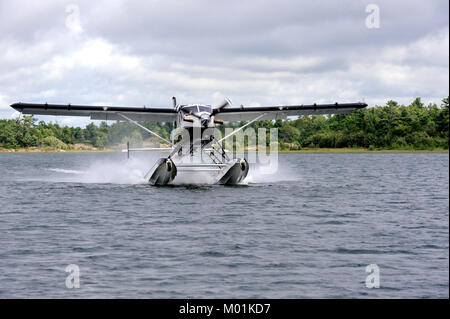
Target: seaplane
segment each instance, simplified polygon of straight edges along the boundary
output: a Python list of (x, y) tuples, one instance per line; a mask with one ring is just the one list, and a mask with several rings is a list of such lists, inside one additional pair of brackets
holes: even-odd
[[(15, 103), (10, 106), (22, 114), (39, 115), (70, 116), (81, 116), (88, 117), (92, 120), (112, 121), (127, 121), (137, 126), (163, 141), (168, 147), (138, 149), (127, 146), (128, 157), (131, 151), (153, 151), (168, 152), (168, 155), (156, 161), (144, 177), (150, 184), (159, 186), (168, 184), (173, 182), (179, 172), (183, 171), (212, 173), (212, 183), (226, 185), (237, 185), (245, 179), (249, 170), (249, 164), (245, 157), (232, 158), (228, 155), (230, 151), (225, 149), (222, 142), (256, 121), (267, 120), (284, 120), (289, 117), (331, 114), (344, 114), (367, 107), (367, 104), (362, 102), (352, 103), (313, 104), (303, 105), (247, 106), (233, 106), (230, 100), (226, 99), (218, 105), (192, 104), (178, 104), (177, 99), (172, 97), (172, 107), (156, 108), (152, 107), (98, 106), (62, 104)], [(175, 122), (178, 134), (172, 134), (172, 141), (167, 140), (138, 122)], [(227, 122), (242, 122), (246, 122), (231, 133), (219, 139), (215, 138), (214, 128)], [(195, 157), (201, 160), (191, 160)]]

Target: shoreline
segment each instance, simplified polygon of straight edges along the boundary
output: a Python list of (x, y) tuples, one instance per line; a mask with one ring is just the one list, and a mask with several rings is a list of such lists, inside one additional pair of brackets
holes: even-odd
[[(296, 153), (435, 153), (448, 154), (450, 150), (442, 149), (413, 149), (409, 150), (401, 149), (376, 149), (372, 150), (363, 148), (305, 148), (300, 150), (280, 150), (277, 152), (281, 154)], [(106, 149), (67, 149), (69, 150), (46, 148), (26, 148), (10, 149), (0, 148), (0, 153), (106, 153), (121, 152), (114, 149), (104, 148)]]
[(0, 148), (0, 153), (104, 153), (115, 152), (115, 150), (109, 149), (94, 150), (90, 149), (89, 150), (79, 149), (70, 149), (66, 150), (60, 149), (44, 148), (46, 149), (34, 149), (36, 148), (30, 149), (26, 148), (12, 149), (6, 149)]
[(374, 149), (372, 150), (364, 148), (307, 148), (300, 150), (288, 150), (278, 151), (278, 153), (338, 153), (443, 153), (441, 154), (449, 153), (449, 150), (443, 149), (412, 149), (408, 150), (404, 149)]

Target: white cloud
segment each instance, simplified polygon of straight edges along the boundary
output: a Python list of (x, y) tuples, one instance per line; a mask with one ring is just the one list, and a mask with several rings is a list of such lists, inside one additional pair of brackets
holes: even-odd
[(9, 106), (7, 100), (6, 102), (6, 97), (4, 95), (0, 94), (0, 108), (7, 108), (5, 107)]
[(86, 39), (77, 50), (69, 54), (53, 56), (50, 61), (45, 63), (41, 66), (42, 72), (51, 78), (60, 78), (67, 77), (69, 72), (76, 72), (80, 69), (88, 69), (94, 72), (105, 72), (112, 73), (133, 72), (140, 66), (140, 58), (134, 57), (121, 54), (113, 45), (101, 39)]
[(11, 114), (11, 118), (16, 119), (21, 117), (23, 115), (19, 112), (15, 111)]
[(430, 34), (428, 34), (406, 45), (398, 46), (391, 46), (382, 50), (381, 55), (381, 59), (389, 61), (392, 63), (410, 63), (426, 65), (434, 65), (439, 64), (448, 67), (449, 63), (448, 61), (449, 53), (449, 28), (447, 27)]

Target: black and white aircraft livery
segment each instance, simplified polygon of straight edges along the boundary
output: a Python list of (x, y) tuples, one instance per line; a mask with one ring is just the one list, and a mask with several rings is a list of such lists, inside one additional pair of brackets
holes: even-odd
[[(228, 185), (238, 184), (247, 176), (249, 165), (245, 158), (230, 159), (221, 142), (230, 137), (245, 127), (259, 120), (274, 120), (285, 119), (290, 116), (334, 114), (343, 114), (367, 107), (367, 103), (344, 103), (280, 106), (261, 106), (255, 107), (233, 106), (229, 99), (216, 106), (197, 104), (179, 105), (173, 96), (173, 108), (133, 107), (105, 106), (89, 106), (65, 104), (56, 104), (16, 103), (10, 106), (23, 114), (69, 116), (84, 116), (94, 120), (114, 120), (131, 122), (160, 139), (170, 146), (166, 148), (152, 148), (132, 149), (128, 148), (127, 152), (135, 150), (162, 151), (170, 152), (167, 157), (159, 159), (144, 177), (153, 185), (165, 185), (173, 181), (177, 175), (177, 170), (182, 170), (194, 172), (213, 172), (214, 183)], [(176, 126), (182, 137), (179, 141), (175, 138), (178, 134), (172, 134), (172, 141), (167, 140), (137, 122), (143, 121), (162, 122), (176, 122)], [(247, 123), (221, 139), (216, 139), (214, 134), (216, 123), (247, 121)], [(192, 157), (194, 153), (202, 153), (202, 161), (186, 163), (186, 157)], [(195, 130), (200, 131), (196, 138)]]

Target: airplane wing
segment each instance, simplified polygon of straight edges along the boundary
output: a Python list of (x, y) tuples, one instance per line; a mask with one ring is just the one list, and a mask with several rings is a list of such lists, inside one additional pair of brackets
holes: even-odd
[(126, 117), (135, 121), (171, 122), (176, 120), (177, 112), (171, 108), (157, 108), (135, 107), (102, 106), (92, 106), (74, 105), (68, 104), (64, 105), (58, 104), (53, 104), (17, 103), (10, 105), (16, 110), (24, 114), (43, 115), (79, 116), (84, 116), (89, 117), (93, 120), (124, 120), (124, 118), (118, 114), (124, 114)]
[(250, 107), (241, 106), (239, 107), (231, 106), (215, 109), (214, 112), (215, 118), (225, 121), (247, 121), (252, 120), (265, 113), (259, 120), (272, 120), (285, 119), (289, 116), (309, 115), (340, 114), (350, 113), (353, 111), (367, 107), (367, 103), (336, 103), (334, 104), (321, 104), (303, 105), (281, 106), (272, 106)]

